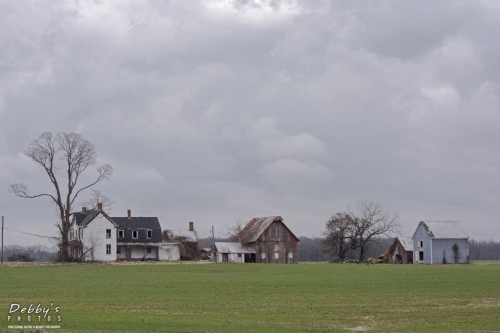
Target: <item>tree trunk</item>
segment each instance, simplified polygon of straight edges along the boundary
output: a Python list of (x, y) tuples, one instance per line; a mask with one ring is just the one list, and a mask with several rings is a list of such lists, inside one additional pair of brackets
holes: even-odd
[(360, 243), (360, 252), (359, 261), (361, 264), (364, 260), (365, 245), (361, 240)]

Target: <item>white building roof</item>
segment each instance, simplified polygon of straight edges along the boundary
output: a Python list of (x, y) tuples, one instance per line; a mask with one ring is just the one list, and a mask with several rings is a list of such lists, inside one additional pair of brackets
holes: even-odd
[(195, 232), (188, 229), (183, 229), (179, 230), (169, 230), (170, 233), (173, 238), (182, 238), (189, 242), (197, 242), (197, 238)]
[(435, 239), (468, 239), (469, 237), (463, 228), (460, 222), (456, 221), (435, 221), (431, 222), (423, 222), (427, 229), (431, 237)]
[(405, 251), (413, 251), (413, 239), (410, 237), (398, 237), (399, 242), (400, 242), (403, 247)]
[(216, 246), (218, 252), (221, 253), (255, 253), (255, 250), (251, 247), (244, 246), (239, 242), (215, 242), (215, 248)]

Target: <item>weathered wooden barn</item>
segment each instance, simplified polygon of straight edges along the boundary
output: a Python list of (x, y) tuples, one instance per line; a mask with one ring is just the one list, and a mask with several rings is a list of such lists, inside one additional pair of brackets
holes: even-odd
[(468, 263), (469, 257), (468, 235), (458, 221), (447, 221), (427, 222), (421, 221), (418, 226), (413, 236), (413, 246), (414, 256), (413, 263), (434, 264), (459, 263)]
[(297, 263), (297, 244), (299, 240), (284, 223), (282, 216), (272, 216), (268, 217), (260, 217), (254, 218), (238, 233), (238, 238), (243, 246), (252, 247), (255, 251), (255, 262), (260, 263)]
[(388, 251), (388, 262), (396, 264), (409, 264), (413, 263), (413, 239), (410, 237), (397, 237), (392, 244)]

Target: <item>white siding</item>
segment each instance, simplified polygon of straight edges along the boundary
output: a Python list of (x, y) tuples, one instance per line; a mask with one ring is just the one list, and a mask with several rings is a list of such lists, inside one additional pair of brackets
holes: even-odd
[(180, 260), (180, 255), (179, 246), (176, 244), (163, 244), (159, 246), (159, 251), (158, 258), (159, 260), (176, 261)]
[[(130, 251), (130, 259), (134, 260), (145, 259), (158, 259), (158, 246), (154, 246), (142, 244), (132, 245), (120, 245), (119, 242), (117, 246), (121, 248), (121, 253), (117, 255), (117, 259), (127, 259), (127, 251)], [(151, 247), (151, 253), (147, 254), (147, 247)]]
[[(83, 245), (83, 251), (85, 253), (85, 260), (106, 261), (116, 261), (116, 243), (117, 233), (115, 226), (106, 218), (100, 214), (95, 218), (84, 228), (82, 241)], [(111, 244), (111, 254), (106, 254), (106, 244)], [(111, 238), (106, 238), (106, 229), (111, 229)]]
[[(237, 263), (244, 263), (244, 254), (239, 254), (242, 256), (240, 257), (239, 258), (237, 253), (229, 253), (228, 256), (228, 262)], [(217, 262), (223, 262), (222, 253), (218, 253), (217, 258)]]

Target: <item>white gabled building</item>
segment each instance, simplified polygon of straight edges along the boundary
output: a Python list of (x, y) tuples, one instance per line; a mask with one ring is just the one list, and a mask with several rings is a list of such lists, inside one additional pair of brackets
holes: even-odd
[(84, 210), (80, 213), (74, 213), (69, 234), (69, 251), (71, 258), (78, 259), (85, 261), (117, 261), (117, 224), (101, 209), (96, 210)]
[(468, 263), (469, 257), (468, 235), (458, 221), (449, 221), (427, 222), (421, 221), (418, 226), (413, 236), (413, 249), (414, 253), (413, 258), (413, 263), (428, 264), (459, 263)]

